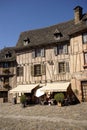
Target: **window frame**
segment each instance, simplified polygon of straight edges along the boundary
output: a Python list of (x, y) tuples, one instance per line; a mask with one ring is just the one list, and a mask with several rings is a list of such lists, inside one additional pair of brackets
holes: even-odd
[(45, 49), (43, 48), (35, 48), (37, 49), (33, 49), (32, 54), (32, 58), (39, 57), (45, 57)]
[(4, 62), (2, 66), (4, 67), (2, 68), (9, 68), (10, 67), (10, 63), (8, 62)]
[(54, 47), (54, 53), (55, 55), (68, 54), (68, 45), (66, 44), (61, 44)]
[(23, 66), (18, 66), (17, 69), (17, 75), (18, 77), (23, 76)]
[[(46, 74), (46, 66), (43, 62), (42, 64), (37, 64), (31, 65), (31, 76), (36, 77), (37, 76), (41, 76)], [(37, 65), (38, 67), (39, 65), (40, 69), (39, 71), (38, 69), (39, 73), (34, 71), (38, 71), (34, 69), (37, 69)]]
[(36, 49), (35, 50), (35, 57), (40, 57), (41, 55), (41, 50), (42, 49), (38, 48)]
[(36, 64), (38, 65), (34, 65), (34, 76), (41, 76), (41, 64)]
[[(61, 61), (61, 62), (58, 62), (58, 73), (69, 73), (70, 72), (69, 62)], [(60, 67), (62, 67), (60, 68)], [(60, 65), (61, 65), (61, 66)]]

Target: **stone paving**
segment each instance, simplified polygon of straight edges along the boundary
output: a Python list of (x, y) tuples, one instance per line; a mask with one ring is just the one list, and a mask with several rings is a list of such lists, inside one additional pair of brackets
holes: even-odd
[(87, 102), (83, 102), (83, 103), (75, 105), (60, 107), (59, 107), (56, 105), (52, 106), (44, 105), (37, 105), (29, 106), (25, 108), (22, 108), (20, 104), (13, 105), (10, 103), (4, 103), (0, 104), (0, 130), (87, 130)]

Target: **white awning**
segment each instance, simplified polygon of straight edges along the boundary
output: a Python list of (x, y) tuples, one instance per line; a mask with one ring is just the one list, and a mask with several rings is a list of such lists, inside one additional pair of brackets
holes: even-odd
[(32, 89), (33, 89), (39, 85), (40, 84), (30, 84), (28, 85), (19, 85), (15, 88), (11, 90), (10, 89), (10, 93), (31, 93)]
[(39, 97), (45, 94), (45, 92), (40, 90), (43, 88), (40, 88), (36, 90), (35, 96), (38, 97)]
[(56, 82), (54, 83), (47, 83), (47, 85), (41, 88), (41, 91), (48, 92), (63, 92), (67, 91), (67, 89), (70, 84), (70, 82), (59, 82), (61, 83)]

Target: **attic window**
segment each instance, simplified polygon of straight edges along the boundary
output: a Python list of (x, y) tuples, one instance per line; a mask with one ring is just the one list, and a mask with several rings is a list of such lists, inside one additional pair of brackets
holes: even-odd
[(28, 37), (24, 39), (24, 46), (26, 46), (30, 43), (30, 39)]
[(5, 54), (5, 58), (9, 58), (13, 56), (12, 55), (9, 51)]
[(54, 33), (54, 38), (55, 40), (59, 40), (60, 39), (62, 35), (60, 31), (57, 29), (56, 29)]

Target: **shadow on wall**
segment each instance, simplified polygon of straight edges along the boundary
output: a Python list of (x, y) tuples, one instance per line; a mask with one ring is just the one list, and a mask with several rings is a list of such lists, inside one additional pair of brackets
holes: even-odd
[(67, 97), (68, 95), (70, 102), (71, 100), (71, 105), (77, 104), (80, 103), (79, 99), (78, 98), (73, 91), (71, 87), (71, 85), (70, 85), (67, 90)]

